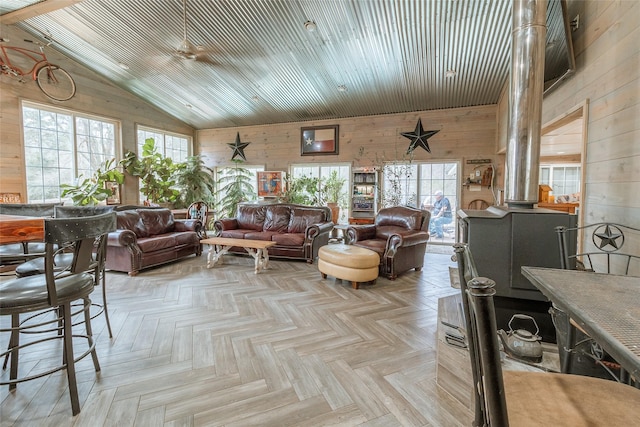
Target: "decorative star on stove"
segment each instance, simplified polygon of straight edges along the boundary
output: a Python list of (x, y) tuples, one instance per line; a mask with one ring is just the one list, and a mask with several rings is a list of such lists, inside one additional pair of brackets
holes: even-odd
[(407, 154), (412, 153), (418, 146), (423, 148), (430, 153), (431, 151), (427, 141), (429, 138), (439, 132), (439, 130), (430, 130), (425, 132), (421, 123), (421, 119), (419, 119), (415, 129), (413, 132), (402, 132), (401, 135), (411, 140), (411, 142), (407, 150)]
[[(604, 228), (604, 232), (600, 231), (602, 228), (597, 229), (594, 233), (594, 242), (598, 247), (598, 248), (606, 251), (607, 246), (611, 245), (615, 249), (609, 250), (611, 251), (620, 249), (624, 241), (624, 236), (621, 231), (617, 227), (606, 224)], [(599, 237), (600, 241), (598, 244), (595, 240), (595, 237)], [(619, 244), (617, 240), (622, 239)]]
[(233, 153), (231, 159), (233, 161), (236, 156), (240, 156), (244, 161), (246, 161), (246, 157), (244, 152), (244, 148), (245, 148), (250, 144), (249, 142), (243, 143), (240, 140), (239, 132), (238, 132), (234, 143), (226, 143), (233, 149)]

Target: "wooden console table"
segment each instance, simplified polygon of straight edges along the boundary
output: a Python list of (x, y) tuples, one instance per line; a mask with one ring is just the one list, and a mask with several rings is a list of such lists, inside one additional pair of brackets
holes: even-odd
[(207, 260), (207, 268), (211, 268), (218, 264), (223, 264), (222, 256), (228, 252), (231, 247), (242, 247), (255, 259), (255, 274), (267, 268), (269, 259), (268, 252), (269, 247), (276, 245), (276, 242), (268, 241), (218, 237), (212, 237), (200, 241), (200, 243), (209, 245)]

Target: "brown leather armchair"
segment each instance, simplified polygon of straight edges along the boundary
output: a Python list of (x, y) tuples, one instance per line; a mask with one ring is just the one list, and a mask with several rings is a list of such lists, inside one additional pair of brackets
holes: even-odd
[(399, 274), (413, 268), (418, 272), (423, 268), (427, 242), (429, 238), (428, 228), (431, 214), (427, 211), (408, 207), (397, 206), (381, 209), (376, 216), (374, 224), (348, 226), (347, 231), (347, 243), (375, 251), (380, 255), (381, 262), (379, 269), (380, 274), (392, 280)]

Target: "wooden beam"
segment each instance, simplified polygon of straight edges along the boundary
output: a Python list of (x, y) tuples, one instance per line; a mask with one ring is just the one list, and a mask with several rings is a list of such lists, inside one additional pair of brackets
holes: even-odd
[(82, 1), (83, 0), (47, 0), (19, 9), (1, 16), (0, 17), (0, 23), (6, 25), (14, 24), (17, 22), (23, 21), (33, 17), (48, 13), (71, 6)]

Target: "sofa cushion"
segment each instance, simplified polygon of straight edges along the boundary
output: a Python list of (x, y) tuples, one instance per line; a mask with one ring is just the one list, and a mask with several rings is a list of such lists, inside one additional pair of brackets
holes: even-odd
[(147, 231), (142, 222), (139, 213), (135, 210), (126, 210), (117, 212), (117, 229), (123, 229), (130, 230), (134, 232), (138, 238), (147, 237), (148, 235)]
[(250, 233), (255, 232), (255, 230), (239, 229), (229, 229), (231, 230), (226, 230), (221, 232), (219, 237), (232, 238), (242, 239), (245, 238), (246, 234)]
[(264, 231), (286, 232), (290, 221), (290, 211), (289, 207), (285, 206), (267, 206), (265, 220), (263, 228)]
[(176, 245), (176, 240), (174, 234), (166, 234), (162, 235), (156, 235), (152, 237), (140, 238), (137, 243), (140, 249), (144, 253), (148, 253), (157, 251), (165, 249), (173, 249)]
[(255, 230), (262, 231), (265, 220), (265, 210), (264, 206), (242, 205), (238, 205), (236, 218), (239, 229)]
[(174, 231), (174, 220), (173, 215), (169, 209), (136, 209), (139, 215), (143, 225), (146, 230), (147, 236), (154, 236), (162, 234), (169, 233)]
[(375, 222), (376, 226), (396, 226), (411, 230), (420, 230), (422, 218), (422, 212), (402, 207), (394, 207), (380, 210), (376, 216)]
[(198, 244), (200, 240), (196, 232), (189, 231), (185, 232), (174, 232), (175, 241), (177, 245), (189, 245)]
[(303, 246), (305, 239), (304, 233), (280, 233), (274, 235), (271, 240), (275, 242), (280, 246), (300, 247)]
[(278, 234), (277, 232), (267, 231), (253, 231), (245, 234), (244, 238), (247, 239), (252, 240), (256, 240), (271, 241), (273, 236)]
[(288, 233), (304, 233), (306, 229), (309, 225), (323, 223), (325, 220), (324, 212), (318, 209), (308, 209), (295, 207), (291, 209), (291, 218), (289, 222), (288, 229)]

